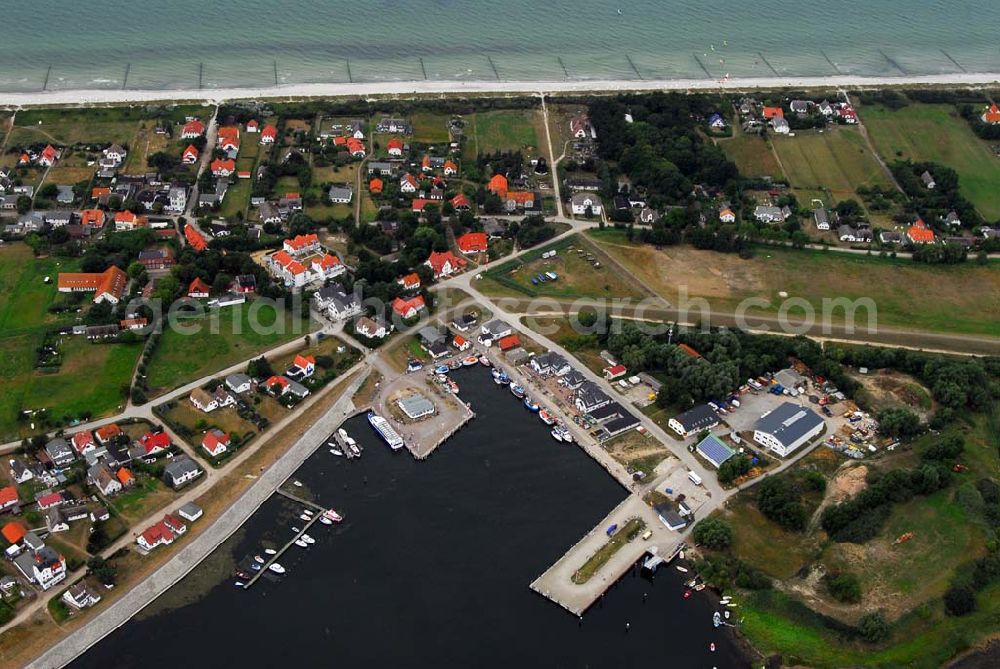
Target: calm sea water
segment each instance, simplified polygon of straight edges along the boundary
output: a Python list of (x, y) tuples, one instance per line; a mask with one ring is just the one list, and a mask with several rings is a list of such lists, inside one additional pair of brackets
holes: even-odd
[(662, 569), (652, 582), (637, 574), (627, 575), (580, 621), (530, 590), (527, 585), (607, 513), (625, 493), (581, 450), (554, 443), (541, 423), (478, 368), (457, 373), (464, 395), (481, 415), (427, 461), (418, 463), (405, 454), (392, 454), (360, 416), (346, 428), (367, 449), (361, 461), (348, 462), (320, 449), (296, 476), (323, 501), (345, 512), (346, 522), (334, 528), (318, 525), (311, 534), (318, 542), (306, 551), (295, 547), (280, 561), (290, 570), (280, 583), (261, 581), (249, 592), (234, 587), (225, 562), (261, 550), (261, 540), (285, 541), (298, 521), (297, 510), (281, 498), (272, 498), (238, 534), (151, 608), (175, 607), (127, 623), (71, 665), (74, 669), (117, 667), (392, 667), (675, 667), (680, 669), (749, 666), (728, 631), (712, 628), (713, 604), (706, 593), (684, 600), (680, 573)]
[(999, 71), (1000, 57), (996, 28), (1000, 23), (1000, 4), (994, 0), (755, 0), (545, 0), (369, 0), (283, 0), (262, 3), (249, 0), (186, 0), (121, 2), (117, 0), (6, 2), (0, 27), (0, 91), (83, 88), (157, 89), (270, 85), (280, 83), (440, 79), (556, 80), (561, 79), (710, 78), (752, 76), (848, 74), (919, 74)]

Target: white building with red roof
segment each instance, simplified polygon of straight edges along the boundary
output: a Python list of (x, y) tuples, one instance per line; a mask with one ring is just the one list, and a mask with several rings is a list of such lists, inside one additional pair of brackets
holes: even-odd
[(229, 434), (217, 429), (211, 429), (205, 435), (201, 443), (202, 448), (212, 457), (218, 457), (227, 451), (231, 444), (231, 438)]
[(425, 264), (431, 268), (434, 275), (435, 279), (445, 276), (449, 276), (462, 270), (466, 266), (466, 261), (448, 250), (443, 252), (432, 252), (427, 260)]
[(393, 311), (405, 320), (412, 318), (418, 315), (426, 306), (424, 298), (420, 294), (407, 299), (396, 297), (391, 304)]
[(193, 119), (184, 124), (181, 134), (181, 139), (195, 139), (202, 136), (205, 131), (205, 126), (199, 119)]
[(137, 538), (136, 543), (147, 551), (152, 550), (159, 546), (172, 544), (176, 538), (184, 534), (187, 529), (185, 524), (179, 519), (171, 514), (165, 514), (162, 520), (143, 531)]
[(264, 145), (275, 143), (277, 136), (277, 128), (272, 125), (267, 125), (260, 133), (260, 143)]

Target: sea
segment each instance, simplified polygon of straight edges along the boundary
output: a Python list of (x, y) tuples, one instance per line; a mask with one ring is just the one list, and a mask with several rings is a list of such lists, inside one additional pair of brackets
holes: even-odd
[(995, 0), (699, 0), (371, 0), (278, 0), (263, 3), (250, 0), (172, 0), (168, 2), (107, 0), (6, 2), (0, 22), (0, 92), (91, 89), (201, 89), (272, 86), (278, 84), (440, 80), (509, 81), (699, 79), (789, 76), (862, 75), (892, 76), (1000, 71), (1000, 3)]
[(291, 538), (302, 507), (274, 495), (236, 534), (169, 591), (70, 665), (73, 669), (117, 667), (151, 669), (218, 667), (463, 667), (498, 668), (604, 667), (745, 668), (752, 662), (733, 628), (714, 628), (712, 618), (719, 601), (707, 590), (684, 599), (683, 575), (668, 566), (649, 578), (633, 568), (579, 619), (531, 590), (528, 585), (622, 500), (626, 492), (581, 449), (553, 441), (546, 427), (504, 388), (495, 385), (484, 367), (454, 372), (464, 397), (479, 415), (424, 462), (389, 450), (360, 415), (345, 426), (365, 450), (361, 460), (348, 461), (320, 448), (294, 476), (306, 492), (345, 515), (338, 526), (315, 525), (310, 533), (317, 543), (306, 549), (293, 546), (280, 560), (288, 573), (271, 581), (263, 578), (245, 592), (229, 574), (235, 561)]

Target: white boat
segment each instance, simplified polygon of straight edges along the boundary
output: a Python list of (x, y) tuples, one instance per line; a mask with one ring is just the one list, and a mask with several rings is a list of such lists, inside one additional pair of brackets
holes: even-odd
[(344, 453), (340, 450), (335, 448), (331, 448), (329, 452), (334, 455), (339, 457), (343, 457)]
[(356, 445), (356, 441), (352, 438), (348, 436), (344, 438), (344, 443), (350, 447), (354, 447)]
[(260, 571), (262, 567), (262, 565), (255, 562), (252, 562), (250, 566), (252, 571)]
[(345, 439), (349, 436), (345, 429), (341, 427), (342, 428), (338, 428), (338, 434), (341, 438)]
[(294, 544), (298, 546), (303, 548), (307, 548), (309, 544), (303, 540), (301, 539), (295, 539)]
[(264, 552), (268, 555), (276, 555), (277, 553), (278, 552), (274, 549), (270, 548), (266, 548)]
[(302, 487), (303, 484), (299, 481), (298, 480), (294, 480), (293, 483), (294, 486), (298, 487)]
[(713, 623), (714, 627), (719, 627), (721, 623), (721, 617), (720, 613), (716, 611), (713, 615)]
[(684, 567), (678, 565), (676, 568), (679, 572), (683, 573), (687, 573), (688, 571), (688, 569)]
[(393, 451), (398, 450), (403, 447), (404, 443), (402, 439), (385, 418), (379, 416), (373, 412), (369, 412), (367, 416), (369, 423), (389, 446)]
[(302, 514), (298, 517), (302, 520), (307, 521), (311, 520), (311, 517), (304, 513)]
[(297, 534), (300, 532), (300, 529), (296, 527), (291, 527), (292, 531)]
[(261, 556), (257, 555), (256, 554), (253, 558), (255, 562), (259, 564), (263, 564), (265, 561)]
[(352, 444), (348, 444), (348, 448), (350, 448), (351, 452), (354, 457), (361, 457), (361, 451), (359, 447), (354, 443), (350, 443)]
[(303, 509), (303, 513), (306, 515), (311, 517), (315, 512), (313, 510), (306, 508), (307, 509)]
[(479, 361), (481, 365), (489, 367), (491, 363), (488, 357), (484, 354), (479, 357)]
[(683, 560), (684, 558), (684, 551), (682, 550), (678, 552), (678, 557)]
[(327, 525), (332, 525), (333, 521), (325, 516), (321, 516), (319, 520), (322, 524)]
[(311, 545), (315, 543), (315, 539), (310, 536), (307, 534), (303, 534), (300, 538), (308, 544)]
[(273, 572), (279, 574), (283, 574), (287, 571), (283, 566), (276, 562), (269, 565), (268, 569)]
[(724, 615), (725, 619), (729, 619), (731, 615), (731, 613), (729, 610), (725, 610), (727, 611), (724, 611)]
[(237, 581), (236, 581), (234, 585), (237, 587), (244, 587), (245, 584), (243, 582)]
[(557, 428), (553, 428), (550, 432), (550, 434), (556, 441), (563, 442), (563, 437), (561, 431)]

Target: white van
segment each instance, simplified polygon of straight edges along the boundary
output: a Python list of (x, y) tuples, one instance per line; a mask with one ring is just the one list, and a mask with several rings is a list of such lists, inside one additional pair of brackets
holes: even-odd
[(702, 481), (701, 477), (696, 473), (692, 471), (688, 471), (688, 478), (696, 485), (701, 485)]

